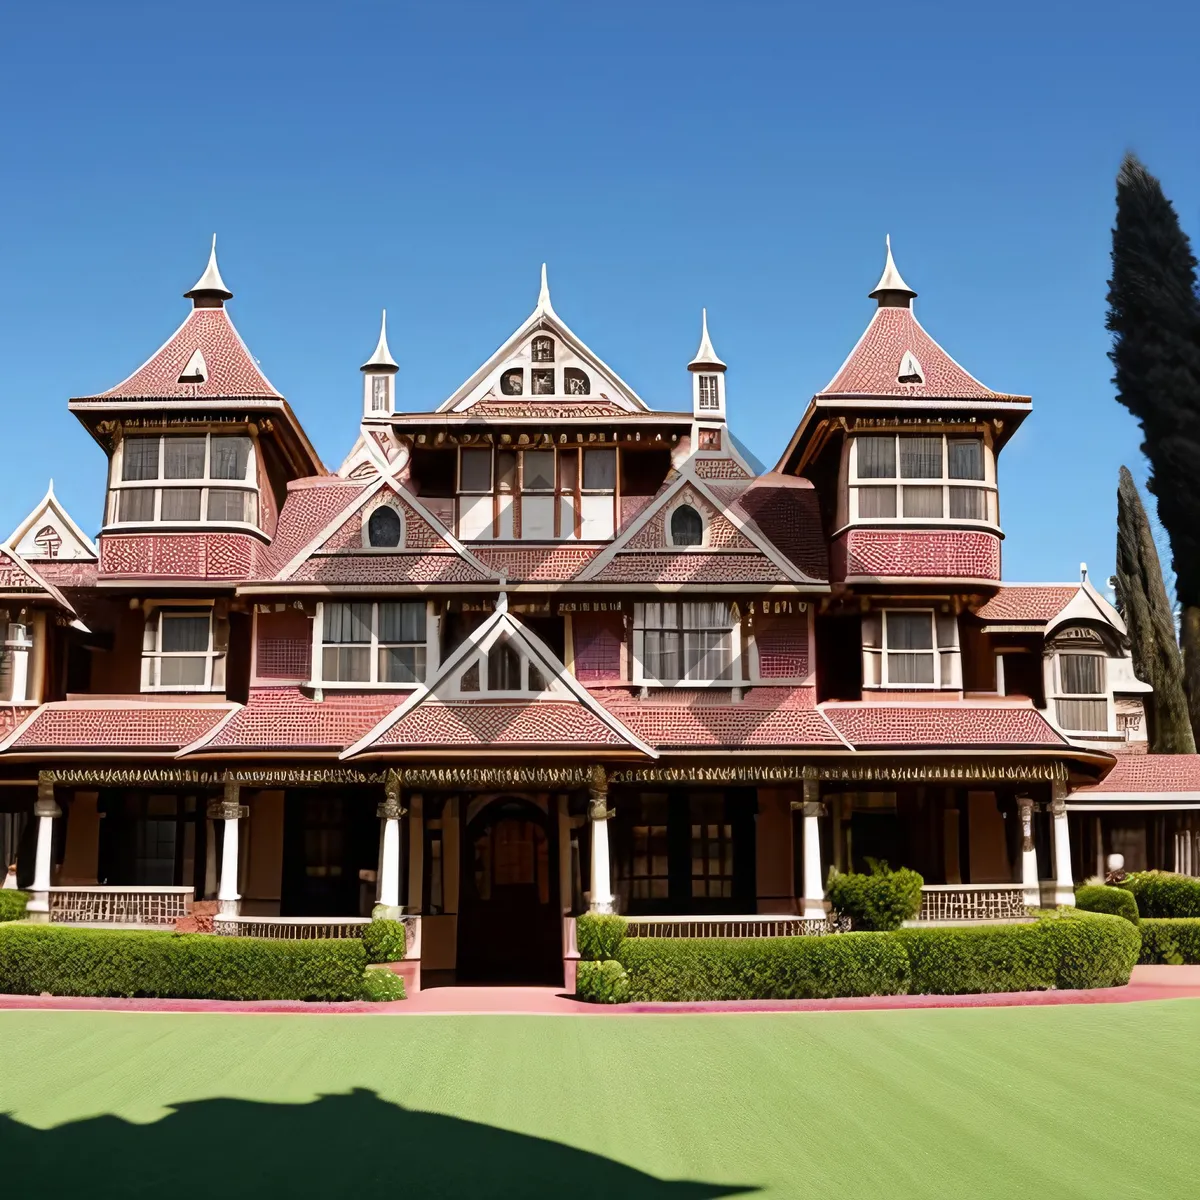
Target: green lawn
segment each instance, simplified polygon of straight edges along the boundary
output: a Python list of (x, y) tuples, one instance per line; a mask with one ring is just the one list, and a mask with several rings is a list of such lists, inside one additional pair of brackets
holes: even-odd
[(0, 1187), (10, 1196), (162, 1197), (166, 1200), (447, 1196), (645, 1200), (743, 1195), (803, 1198), (1027, 1198), (1195, 1196), (1200, 1164), (1200, 1000), (1055, 1008), (721, 1016), (473, 1017), (182, 1016), (130, 1014), (0, 1013), (0, 1121)]

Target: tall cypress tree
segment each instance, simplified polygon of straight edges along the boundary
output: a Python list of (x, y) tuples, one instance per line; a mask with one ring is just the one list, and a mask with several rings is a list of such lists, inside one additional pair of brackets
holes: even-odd
[(1118, 400), (1140, 421), (1144, 437), (1142, 449), (1152, 466), (1147, 488), (1156, 498), (1159, 519), (1170, 540), (1180, 610), (1185, 686), (1193, 733), (1200, 739), (1200, 306), (1196, 294), (1196, 260), (1174, 209), (1157, 180), (1132, 153), (1124, 159), (1117, 178), (1117, 211), (1113, 237), (1107, 328), (1115, 334), (1111, 357)]
[(1131, 642), (1133, 664), (1136, 675), (1155, 689), (1144, 700), (1150, 753), (1195, 753), (1196, 746), (1183, 687), (1183, 664), (1176, 638), (1174, 618), (1163, 580), (1160, 563), (1147, 516), (1130, 471), (1122, 465), (1119, 475), (1117, 529), (1116, 590)]

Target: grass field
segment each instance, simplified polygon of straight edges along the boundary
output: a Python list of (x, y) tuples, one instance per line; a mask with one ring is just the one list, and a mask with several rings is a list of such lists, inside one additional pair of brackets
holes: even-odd
[(352, 1196), (690, 1199), (716, 1196), (946, 1198), (1186, 1197), (1196, 1195), (1200, 1170), (1200, 1000), (1120, 1005), (858, 1013), (659, 1017), (255, 1016), (0, 1012), (0, 1143), (0, 1176), (6, 1196), (167, 1197), (174, 1200)]

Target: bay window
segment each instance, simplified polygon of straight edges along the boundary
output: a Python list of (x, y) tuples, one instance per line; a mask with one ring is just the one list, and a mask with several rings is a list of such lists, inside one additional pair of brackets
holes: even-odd
[(913, 690), (961, 687), (961, 664), (956, 617), (951, 613), (939, 613), (926, 609), (896, 609), (867, 614), (863, 619), (863, 686)]
[(637, 681), (670, 684), (736, 682), (735, 666), (739, 666), (737, 641), (738, 627), (727, 601), (639, 603), (635, 605), (634, 649), (635, 669), (640, 671)]
[(424, 602), (339, 602), (323, 604), (320, 626), (320, 683), (346, 683), (410, 685), (424, 680), (426, 659), (426, 606)]
[(1104, 654), (1068, 651), (1056, 654), (1056, 692), (1055, 701), (1057, 724), (1066, 731), (1107, 733), (1109, 728), (1109, 708), (1106, 680), (1106, 663)]
[(250, 437), (242, 435), (205, 434), (193, 436), (131, 436), (124, 439), (114, 460), (110, 484), (109, 522), (116, 524), (256, 524), (258, 519), (253, 449)]
[(850, 519), (866, 521), (890, 521), (897, 520), (998, 522), (998, 506), (995, 485), (988, 483), (985, 443), (977, 436), (890, 434), (857, 435), (853, 441), (850, 470)]
[(142, 686), (144, 691), (220, 691), (224, 688), (226, 622), (215, 620), (212, 607), (165, 606), (148, 611), (145, 621), (142, 660)]

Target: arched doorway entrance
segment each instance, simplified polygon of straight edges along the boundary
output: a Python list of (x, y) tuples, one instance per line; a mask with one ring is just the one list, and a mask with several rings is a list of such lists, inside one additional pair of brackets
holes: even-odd
[(461, 890), (458, 926), (457, 977), (465, 982), (562, 983), (561, 932), (557, 840), (553, 816), (525, 798), (504, 797), (486, 804), (469, 820), (462, 843)]

